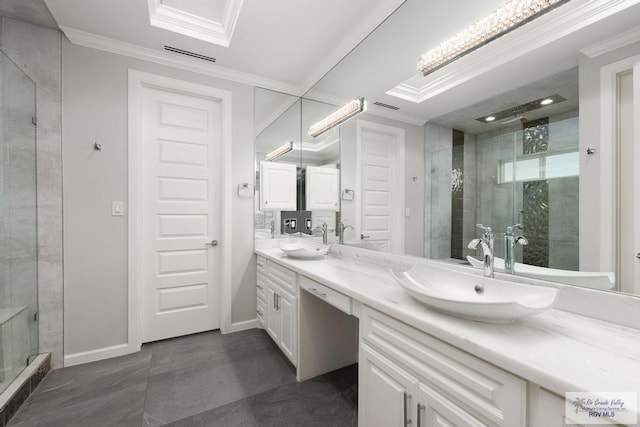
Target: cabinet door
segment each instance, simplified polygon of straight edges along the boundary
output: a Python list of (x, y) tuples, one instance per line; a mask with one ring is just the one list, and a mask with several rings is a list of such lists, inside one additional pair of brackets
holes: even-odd
[(366, 344), (362, 344), (360, 348), (359, 365), (359, 411), (358, 418), (360, 427), (405, 427), (413, 422), (416, 414), (415, 395), (418, 383), (417, 379), (392, 362), (382, 356)]
[(266, 293), (266, 317), (265, 321), (266, 325), (266, 330), (275, 342), (278, 343), (280, 335), (280, 315), (276, 308), (276, 303), (277, 293), (276, 288), (267, 280)]
[(294, 365), (297, 366), (297, 299), (285, 292), (279, 290), (276, 298), (278, 302), (277, 307), (281, 321), (280, 330), (280, 337), (278, 343), (280, 347), (285, 354)]
[(297, 173), (295, 164), (271, 162), (260, 162), (260, 210), (296, 210), (296, 204), (297, 200), (296, 195)]
[(306, 209), (312, 211), (316, 210), (333, 211), (338, 211), (339, 189), (339, 170), (335, 168), (307, 166), (306, 173)]
[(565, 414), (565, 399), (538, 386), (530, 383), (528, 390), (529, 411), (528, 412), (528, 427), (562, 427), (566, 425)]
[(466, 409), (451, 401), (433, 388), (422, 383), (419, 383), (416, 401), (417, 420), (416, 427), (448, 427), (452, 426), (461, 427), (484, 427), (493, 425), (478, 418)]

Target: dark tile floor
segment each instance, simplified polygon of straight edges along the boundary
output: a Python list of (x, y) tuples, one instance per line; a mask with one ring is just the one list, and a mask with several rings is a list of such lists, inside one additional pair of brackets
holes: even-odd
[(357, 365), (344, 368), (302, 383), (297, 383), (294, 369), (264, 331), (255, 329), (227, 335), (209, 332), (144, 345), (142, 351), (135, 354), (57, 370), (48, 374), (10, 422), (12, 427), (41, 426), (156, 426), (160, 425), (195, 426), (357, 426)]

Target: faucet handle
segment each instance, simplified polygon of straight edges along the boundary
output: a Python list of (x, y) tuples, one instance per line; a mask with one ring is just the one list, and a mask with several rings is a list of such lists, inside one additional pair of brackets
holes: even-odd
[(483, 224), (476, 224), (476, 227), (483, 230), (487, 233), (492, 233), (492, 228), (488, 226), (484, 226)]

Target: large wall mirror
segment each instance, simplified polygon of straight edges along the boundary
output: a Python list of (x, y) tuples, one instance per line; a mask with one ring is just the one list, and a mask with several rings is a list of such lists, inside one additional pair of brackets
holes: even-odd
[(602, 290), (640, 294), (640, 202), (640, 168), (639, 137), (631, 131), (638, 118), (640, 90), (632, 91), (633, 82), (640, 82), (640, 6), (631, 1), (571, 1), (426, 76), (415, 71), (418, 56), (501, 5), (503, 1), (462, 3), (460, 8), (442, 7), (424, 0), (408, 0), (306, 94), (305, 98), (341, 105), (361, 95), (367, 99), (368, 110), (340, 126), (340, 148), (341, 192), (353, 195), (342, 202), (341, 218), (354, 227), (345, 234), (345, 243), (376, 250), (423, 257), (477, 268), (479, 255), (468, 244), (482, 232), (475, 224), (490, 226), (495, 234), (496, 271), (504, 269), (504, 258), (513, 259), (517, 274)]
[(340, 175), (340, 128), (336, 127), (315, 138), (308, 135), (309, 127), (335, 110), (337, 106), (327, 103), (293, 96), (256, 87), (255, 97), (256, 151), (255, 235), (257, 239), (311, 235), (323, 224), (327, 224), (328, 234), (335, 236), (340, 217), (339, 179)]

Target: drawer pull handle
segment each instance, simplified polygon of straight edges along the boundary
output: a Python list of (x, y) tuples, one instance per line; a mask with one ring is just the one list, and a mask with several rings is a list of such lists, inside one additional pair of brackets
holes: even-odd
[(407, 426), (411, 424), (412, 422), (408, 417), (407, 413), (408, 407), (408, 402), (411, 398), (411, 394), (409, 394), (406, 392), (404, 392), (404, 419), (404, 425)]
[(425, 405), (418, 402), (417, 405), (417, 427), (421, 427), (422, 422), (421, 421), (421, 415), (422, 411), (426, 408)]
[(319, 291), (315, 288), (309, 288), (309, 291), (316, 295), (321, 297), (322, 298), (326, 298), (327, 296), (327, 294)]
[(263, 286), (259, 285), (256, 285), (257, 288), (261, 290), (263, 290)]
[(263, 316), (263, 312), (260, 310), (256, 310), (257, 314), (260, 314), (258, 315)]

